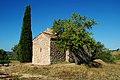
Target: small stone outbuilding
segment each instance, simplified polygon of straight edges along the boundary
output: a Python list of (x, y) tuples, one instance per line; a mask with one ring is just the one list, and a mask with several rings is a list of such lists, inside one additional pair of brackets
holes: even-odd
[(51, 28), (47, 28), (47, 30), (46, 30), (43, 32), (42, 32), (33, 39), (33, 53), (32, 62), (33, 64), (42, 65), (47, 65), (59, 62), (65, 61), (65, 60), (69, 58), (65, 56), (67, 55), (66, 54), (60, 51), (58, 47), (56, 46), (55, 45), (55, 41), (54, 40), (55, 38), (52, 34), (52, 29)]

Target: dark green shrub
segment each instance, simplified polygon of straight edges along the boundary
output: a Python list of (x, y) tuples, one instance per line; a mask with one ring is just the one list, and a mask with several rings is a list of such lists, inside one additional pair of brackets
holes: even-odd
[(3, 49), (0, 49), (0, 64), (4, 64), (3, 65), (10, 62), (8, 57), (6, 53)]
[(98, 59), (100, 59), (106, 62), (110, 63), (114, 63), (115, 61), (115, 57), (108, 51), (106, 52), (104, 52), (96, 54), (95, 58), (96, 57)]

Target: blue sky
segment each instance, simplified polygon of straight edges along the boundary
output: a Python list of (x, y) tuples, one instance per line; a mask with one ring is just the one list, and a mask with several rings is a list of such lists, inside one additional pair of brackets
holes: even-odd
[(0, 0), (0, 48), (1, 48), (8, 51), (9, 50), (16, 44), (18, 43), (20, 35), (22, 25), (22, 21), (24, 13), (25, 6), (29, 4), (31, 5), (32, 12), (31, 10), (32, 18), (32, 26), (33, 38), (42, 31), (49, 27), (51, 27), (54, 20), (59, 18), (63, 19), (65, 18), (69, 18), (73, 12), (79, 13), (80, 15), (84, 16), (84, 15), (89, 17), (90, 18), (94, 18), (97, 22), (101, 23), (98, 25), (93, 27), (93, 28), (92, 32), (94, 33), (93, 37), (98, 41), (102, 42), (105, 46), (106, 47), (110, 49), (115, 49), (120, 48), (120, 14), (120, 0)]

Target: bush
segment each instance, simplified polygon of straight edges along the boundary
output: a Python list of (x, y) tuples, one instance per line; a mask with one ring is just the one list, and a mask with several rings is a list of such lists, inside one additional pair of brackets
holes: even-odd
[(114, 63), (115, 61), (115, 57), (108, 51), (106, 52), (104, 52), (96, 54), (95, 58), (96, 57), (98, 59), (100, 59), (106, 62), (110, 63)]
[(6, 53), (3, 49), (0, 49), (0, 64), (4, 64), (3, 65), (6, 63), (9, 63), (10, 62), (8, 57)]
[(120, 60), (120, 54), (116, 55), (115, 56), (116, 60)]

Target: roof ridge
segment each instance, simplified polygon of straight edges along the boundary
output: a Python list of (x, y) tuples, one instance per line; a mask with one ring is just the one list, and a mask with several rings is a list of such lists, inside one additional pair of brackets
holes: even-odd
[[(47, 29), (40, 33), (35, 37), (34, 36), (33, 40), (39, 36), (39, 35), (43, 33), (44, 34), (48, 35), (50, 38), (54, 38), (55, 37), (52, 32), (52, 29), (51, 28), (47, 28)], [(50, 32), (48, 31), (51, 30)]]

